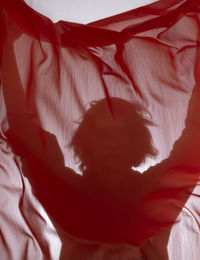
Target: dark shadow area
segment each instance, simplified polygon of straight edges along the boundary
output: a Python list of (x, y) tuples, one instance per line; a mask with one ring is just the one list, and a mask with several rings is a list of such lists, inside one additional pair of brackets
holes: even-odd
[(151, 143), (151, 135), (146, 125), (152, 124), (141, 116), (144, 112), (140, 106), (118, 98), (110, 98), (110, 100), (103, 99), (92, 104), (91, 108), (87, 111), (72, 139), (71, 144), (76, 156), (80, 161), (80, 167), (83, 175), (81, 179), (83, 190), (83, 197), (85, 197), (85, 205), (87, 210), (80, 211), (77, 218), (80, 218), (78, 232), (83, 232), (81, 236), (87, 239), (112, 243), (136, 243), (141, 228), (137, 230), (141, 217), (138, 209), (137, 209), (140, 198), (144, 195), (141, 189), (141, 174), (132, 170), (132, 166), (138, 166), (144, 161), (147, 156), (155, 156), (156, 152)]

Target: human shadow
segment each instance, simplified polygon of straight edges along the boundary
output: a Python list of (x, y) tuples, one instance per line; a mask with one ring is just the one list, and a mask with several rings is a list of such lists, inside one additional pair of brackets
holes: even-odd
[(140, 217), (139, 209), (137, 211), (138, 203), (143, 194), (141, 187), (141, 174), (132, 170), (132, 166), (137, 167), (143, 162), (147, 156), (154, 157), (157, 153), (151, 142), (151, 135), (147, 126), (153, 124), (143, 117), (143, 112), (142, 107), (122, 99), (118, 98), (110, 98), (109, 100), (103, 99), (92, 104), (91, 108), (86, 112), (79, 126), (74, 135), (70, 144), (74, 151), (75, 157), (79, 158), (82, 175), (81, 181), (85, 190), (83, 196), (85, 197), (88, 210), (80, 211), (78, 215), (81, 216), (81, 226), (78, 231), (83, 230), (81, 237), (95, 241), (100, 241), (108, 243), (137, 243), (138, 232), (142, 233), (138, 228), (138, 224)]
[[(68, 232), (77, 237), (89, 240), (110, 243), (119, 243), (138, 244), (138, 238), (142, 236), (142, 230), (139, 224), (141, 221), (140, 210), (138, 209), (140, 201), (145, 192), (141, 185), (143, 180), (141, 174), (132, 170), (132, 166), (137, 167), (143, 162), (147, 156), (156, 156), (156, 151), (151, 144), (151, 135), (147, 126), (152, 123), (143, 117), (141, 107), (119, 98), (110, 98), (109, 102), (105, 99), (99, 101), (92, 104), (91, 108), (87, 111), (73, 137), (70, 144), (74, 151), (75, 156), (80, 160), (80, 168), (82, 172), (82, 176), (76, 174), (72, 169), (65, 167), (63, 156), (55, 136), (41, 129), (33, 129), (37, 128), (28, 116), (20, 115), (16, 123), (23, 122), (23, 127), (26, 126), (26, 132), (19, 138), (11, 129), (6, 133), (15, 150), (23, 160), (23, 172), (29, 179), (35, 193), (42, 202), (50, 216)], [(41, 141), (45, 144), (45, 153), (41, 155), (42, 146)], [(17, 119), (9, 117), (9, 121)], [(42, 138), (39, 142), (40, 136), (42, 132)], [(34, 147), (30, 143), (34, 142)]]
[[(22, 159), (24, 172), (30, 181), (34, 192), (41, 202), (54, 224), (64, 230), (69, 234), (75, 237), (87, 240), (112, 244), (127, 244), (141, 246), (144, 241), (158, 232), (162, 228), (168, 227), (169, 232), (182, 208), (166, 212), (171, 208), (162, 203), (166, 198), (173, 199), (180, 195), (180, 190), (169, 189), (165, 190), (162, 185), (158, 185), (163, 165), (170, 165), (169, 161), (160, 166), (151, 168), (142, 175), (131, 168), (141, 165), (147, 156), (155, 157), (157, 153), (152, 144), (151, 134), (147, 127), (153, 123), (143, 117), (142, 107), (119, 98), (110, 98), (109, 100), (103, 99), (92, 104), (91, 108), (84, 115), (70, 143), (75, 155), (80, 161), (81, 176), (75, 173), (72, 169), (65, 167), (63, 156), (55, 136), (39, 128), (29, 118), (21, 116), (16, 120), (26, 126), (26, 137), (18, 137), (11, 129), (7, 132), (7, 136), (15, 151)], [(41, 142), (45, 145), (45, 153), (41, 154), (42, 147)], [(160, 200), (159, 208), (154, 202), (156, 198)], [(182, 197), (183, 206), (189, 195)], [(33, 148), (30, 140), (39, 144)], [(167, 239), (162, 247), (167, 250)], [(151, 214), (146, 213), (146, 205)], [(175, 181), (180, 182), (184, 175)], [(165, 212), (160, 218), (159, 212)], [(177, 178), (175, 172), (173, 178)], [(65, 253), (61, 253), (62, 259)], [(42, 132), (42, 139), (39, 137)], [(9, 121), (14, 119), (10, 117)]]

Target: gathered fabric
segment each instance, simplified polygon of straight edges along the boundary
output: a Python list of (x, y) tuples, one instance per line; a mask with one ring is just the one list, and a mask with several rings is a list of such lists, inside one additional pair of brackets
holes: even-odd
[(200, 160), (200, 30), (200, 2), (196, 0), (161, 0), (152, 4), (87, 24), (82, 24), (65, 21), (53, 22), (27, 5), (23, 0), (0, 0), (0, 77), (1, 81), (0, 94), (0, 259), (53, 259), (119, 259), (150, 260), (161, 259), (184, 260), (189, 259), (198, 260), (200, 256), (200, 242), (199, 229), (200, 225), (199, 186)]

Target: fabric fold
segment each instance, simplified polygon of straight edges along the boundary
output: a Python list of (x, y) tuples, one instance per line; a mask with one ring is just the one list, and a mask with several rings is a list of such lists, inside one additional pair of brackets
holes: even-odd
[(0, 225), (1, 237), (0, 250), (5, 259), (149, 259), (199, 259), (199, 205), (200, 139), (199, 130), (200, 126), (199, 52), (199, 1), (193, 0), (159, 1), (150, 5), (84, 25), (67, 21), (53, 22), (48, 18), (35, 11), (22, 0), (0, 0), (1, 64), (0, 127), (0, 166), (1, 208)]

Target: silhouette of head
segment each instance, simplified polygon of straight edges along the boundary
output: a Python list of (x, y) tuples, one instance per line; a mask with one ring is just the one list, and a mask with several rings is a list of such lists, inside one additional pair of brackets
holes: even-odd
[(150, 132), (147, 126), (153, 124), (148, 120), (143, 117), (144, 110), (141, 106), (124, 100), (119, 98), (110, 98), (109, 100), (105, 99), (92, 103), (90, 109), (85, 114), (71, 141), (71, 146), (74, 150), (75, 156), (80, 160), (81, 164), (80, 168), (84, 172), (85, 170), (98, 168), (99, 169), (110, 169), (112, 168), (125, 169), (138, 166), (144, 161), (147, 156), (154, 157), (156, 156), (157, 152), (152, 145), (152, 140)]

